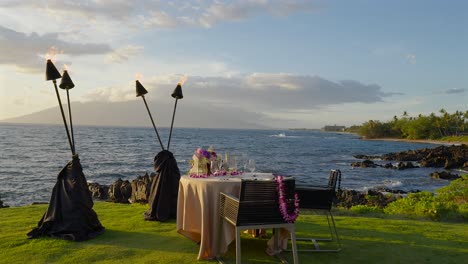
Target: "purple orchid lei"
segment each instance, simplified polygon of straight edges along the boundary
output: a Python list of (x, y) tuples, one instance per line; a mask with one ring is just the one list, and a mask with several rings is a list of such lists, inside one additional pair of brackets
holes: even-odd
[(282, 176), (277, 176), (276, 175), (275, 180), (277, 182), (278, 188), (279, 205), (279, 209), (284, 220), (288, 223), (294, 223), (297, 218), (299, 214), (299, 198), (297, 193), (294, 194), (294, 210), (292, 214), (288, 214), (288, 207), (286, 201), (285, 193), (285, 189), (283, 181), (284, 177)]

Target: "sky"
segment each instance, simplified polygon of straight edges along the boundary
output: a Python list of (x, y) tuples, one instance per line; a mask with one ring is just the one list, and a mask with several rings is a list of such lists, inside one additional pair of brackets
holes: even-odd
[(357, 125), (371, 119), (385, 121), (406, 111), (411, 115), (436, 113), (443, 108), (449, 112), (468, 110), (468, 1), (396, 0), (316, 1), (268, 0), (222, 1), (90, 0), (86, 1), (30, 0), (15, 1), (0, 0), (0, 121), (58, 106), (52, 82), (45, 82), (45, 60), (50, 49), (59, 52), (52, 58), (60, 71), (67, 65), (72, 79), (76, 86), (70, 92), (72, 102), (93, 103), (125, 102), (139, 99), (135, 95), (135, 80), (137, 73), (141, 82), (149, 92), (146, 97), (151, 104), (172, 102), (170, 95), (179, 80), (185, 76), (188, 80), (183, 84), (184, 98), (178, 105), (184, 112), (184, 104), (217, 111), (242, 112), (242, 120), (270, 127), (320, 128), (325, 125)]

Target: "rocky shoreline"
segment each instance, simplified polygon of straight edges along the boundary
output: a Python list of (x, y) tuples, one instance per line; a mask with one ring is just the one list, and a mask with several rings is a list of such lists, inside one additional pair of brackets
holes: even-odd
[[(418, 150), (412, 150), (394, 153), (390, 153), (379, 156), (361, 155), (363, 154), (353, 156), (364, 161), (355, 162), (350, 165), (354, 167), (371, 168), (380, 167), (399, 170), (426, 167), (441, 168), (446, 170), (455, 169), (460, 169), (468, 171), (468, 145), (462, 143), (461, 145), (441, 146), (434, 148), (426, 148)], [(104, 201), (119, 203), (147, 203), (150, 193), (152, 182), (157, 178), (157, 174), (153, 173), (149, 174), (147, 173), (131, 181), (119, 179), (110, 185), (102, 185), (98, 183), (88, 183), (88, 188), (92, 195), (93, 199)], [(352, 190), (342, 190), (338, 191), (335, 204), (340, 207), (349, 208), (355, 205), (362, 205), (377, 206), (383, 208), (389, 203), (405, 195), (407, 192), (399, 190), (385, 189), (376, 189), (363, 192)], [(453, 180), (462, 177), (447, 171), (436, 171), (430, 174), (430, 177), (441, 179)], [(390, 162), (383, 164), (376, 163), (372, 160), (391, 161), (399, 162), (395, 165)], [(0, 200), (0, 208), (9, 207)], [(419, 192), (419, 190), (411, 190), (410, 192)]]
[[(442, 168), (446, 170), (451, 170), (458, 169), (468, 171), (468, 145), (462, 143), (461, 145), (441, 146), (434, 148), (425, 148), (418, 150), (412, 150), (394, 153), (390, 153), (379, 156), (371, 155), (355, 155), (354, 157), (358, 159), (363, 159), (363, 161), (354, 162), (350, 166), (365, 168), (372, 168), (381, 167), (389, 169), (399, 169), (397, 170), (412, 169), (422, 167)], [(436, 172), (429, 174), (433, 178), (454, 180), (461, 176), (447, 171)], [(391, 161), (396, 161), (399, 162), (395, 165), (390, 162), (383, 164), (377, 164), (372, 160)], [(417, 163), (419, 165), (415, 165), (413, 162)]]

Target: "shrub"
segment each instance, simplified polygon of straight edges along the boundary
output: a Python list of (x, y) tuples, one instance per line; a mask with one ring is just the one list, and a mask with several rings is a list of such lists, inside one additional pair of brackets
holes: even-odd
[(359, 205), (355, 205), (350, 208), (350, 211), (357, 213), (363, 214), (368, 213), (383, 213), (383, 209), (382, 209), (377, 206)]
[(442, 201), (452, 201), (460, 205), (468, 203), (468, 175), (462, 175), (461, 178), (457, 179), (453, 181), (447, 186), (441, 188), (436, 191), (438, 199)]
[(383, 211), (387, 214), (393, 214), (423, 217), (428, 217), (434, 220), (464, 220), (468, 219), (468, 175), (463, 175), (461, 178), (451, 182), (448, 186), (438, 189), (435, 194), (428, 192), (411, 193), (406, 197), (398, 200), (389, 204)]

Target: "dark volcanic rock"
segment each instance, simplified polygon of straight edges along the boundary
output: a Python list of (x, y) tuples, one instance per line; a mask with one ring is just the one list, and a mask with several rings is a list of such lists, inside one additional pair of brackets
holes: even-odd
[(93, 198), (96, 198), (102, 200), (106, 200), (109, 198), (108, 194), (109, 186), (103, 185), (98, 184), (100, 183), (92, 183), (88, 182), (88, 189), (89, 189), (91, 193)]
[[(462, 144), (463, 145), (441, 146), (434, 148), (425, 148), (418, 150), (412, 150), (395, 153), (390, 153), (383, 155), (380, 157), (376, 156), (356, 155), (355, 158), (362, 158), (367, 160), (371, 158), (380, 158), (387, 161), (403, 161), (408, 162), (410, 161), (419, 163), (421, 167), (432, 167), (449, 169), (462, 168), (467, 167), (468, 159), (468, 145)], [(386, 163), (385, 168), (391, 168)], [(403, 168), (414, 168), (407, 166)], [(357, 164), (355, 165), (358, 167), (362, 167)]]
[(361, 205), (376, 206), (380, 208), (384, 208), (390, 203), (400, 198), (400, 196), (391, 194), (385, 196), (381, 191), (375, 190), (369, 190), (366, 192), (360, 192), (353, 190), (342, 190), (337, 193), (337, 201), (336, 205), (342, 207), (349, 209), (353, 206), (357, 205)]
[(8, 205), (4, 205), (2, 200), (0, 200), (0, 208), (8, 208), (9, 206)]
[(419, 166), (414, 166), (412, 162), (399, 162), (396, 167), (399, 170), (409, 169), (414, 168), (419, 168)]
[(367, 168), (372, 167), (370, 168), (375, 168), (377, 166), (373, 161), (369, 160), (365, 160), (361, 162), (355, 162), (351, 164), (352, 167), (356, 167)]
[(133, 180), (131, 184), (132, 190), (132, 194), (130, 200), (131, 203), (147, 203), (150, 193), (151, 189), (152, 179), (155, 177), (150, 177), (147, 172), (144, 176), (139, 176), (134, 180)]
[(120, 186), (122, 197), (122, 202), (124, 203), (128, 203), (130, 198), (132, 194), (132, 188), (131, 183), (127, 180), (125, 181), (123, 181), (121, 187)]
[(381, 156), (365, 155), (355, 155), (354, 157), (358, 159), (365, 159), (369, 160), (376, 159), (381, 159)]
[(124, 181), (123, 180), (119, 178), (118, 180), (111, 185), (110, 185), (108, 193), (109, 195), (109, 200), (113, 202), (120, 203), (129, 203), (129, 199), (131, 195), (131, 185), (129, 181), (128, 180)]
[(434, 158), (424, 159), (420, 161), (420, 165), (423, 167), (444, 167), (445, 165), (446, 159), (442, 157), (436, 157)]
[(430, 174), (431, 178), (440, 179), (454, 180), (459, 178), (461, 177), (457, 174), (453, 174), (445, 171), (437, 172), (437, 171), (435, 172)]

